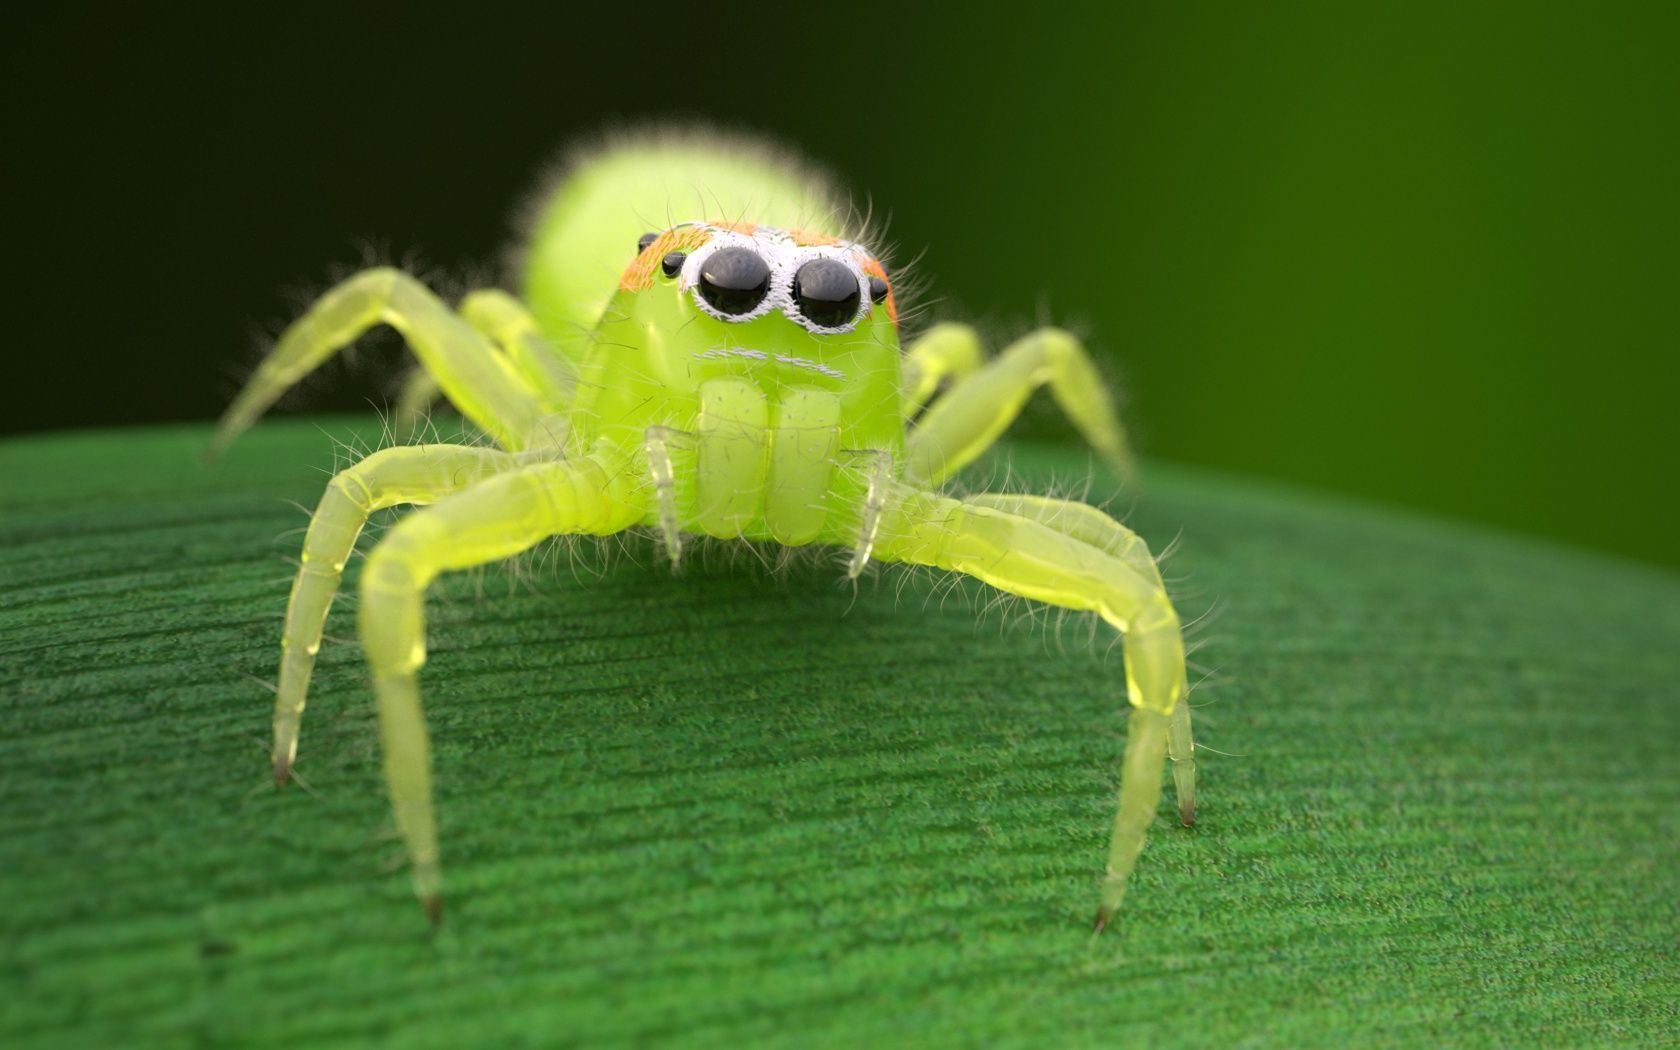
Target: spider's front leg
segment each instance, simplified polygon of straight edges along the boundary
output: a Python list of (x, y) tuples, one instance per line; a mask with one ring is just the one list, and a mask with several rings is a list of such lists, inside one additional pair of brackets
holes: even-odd
[(545, 409), (532, 382), (479, 331), (448, 308), (435, 294), (412, 276), (387, 266), (357, 273), (323, 295), (302, 317), (289, 326), (221, 418), (212, 451), (220, 451), (286, 391), (337, 351), (376, 324), (389, 324), (402, 333), (425, 369), (452, 403), (475, 425), (509, 450), (545, 443)]
[(336, 595), (346, 563), (371, 512), (399, 504), (432, 504), (493, 474), (517, 466), (517, 455), (496, 450), (446, 445), (397, 446), (376, 452), (335, 475), (328, 485), (309, 524), (296, 577), (289, 597), (281, 645), (282, 655), (274, 718), (273, 770), (277, 784), (288, 781), (296, 753), (302, 714), (328, 611)]
[(1142, 571), (1135, 555), (1117, 554), (1078, 537), (1078, 527), (1054, 528), (1036, 519), (1040, 512), (1023, 504), (1007, 510), (978, 501), (962, 502), (897, 484), (890, 492), (875, 542), (877, 559), (932, 566), (972, 576), (1006, 592), (1064, 607), (1095, 612), (1123, 634), (1128, 699), (1132, 705), (1119, 801), (1095, 929), (1104, 929), (1123, 898), (1128, 877), (1140, 853), (1159, 800), (1168, 742), (1178, 717), (1187, 750), (1189, 723), (1179, 715), (1187, 693), (1184, 647), (1178, 617), (1156, 573)]
[[(1165, 593), (1166, 589), (1158, 565), (1142, 537), (1097, 508), (1079, 502), (1025, 494), (980, 494), (966, 499), (969, 505), (989, 507), (1038, 522), (1074, 539), (1118, 558)], [(1174, 707), (1166, 750), (1171, 762), (1181, 824), (1188, 827), (1195, 824), (1195, 792), (1196, 778), (1191, 710), (1187, 700)]]
[(428, 736), (420, 705), (417, 673), (426, 658), (423, 599), (426, 589), (439, 573), (504, 559), (555, 535), (605, 535), (620, 532), (642, 518), (647, 498), (645, 483), (619, 465), (588, 457), (576, 460), (548, 462), (499, 474), (406, 518), (394, 526), (368, 556), (360, 582), (359, 630), (375, 688), (384, 754), (384, 767), (396, 822), (406, 844), (417, 894), (435, 922), (440, 908), (438, 846), (431, 792)]
[(1048, 384), (1055, 399), (1090, 444), (1123, 475), (1130, 475), (1132, 466), (1128, 442), (1109, 393), (1083, 345), (1067, 331), (1044, 327), (1016, 341), (986, 366), (969, 374), (979, 353), (977, 336), (968, 327), (947, 325), (936, 328), (906, 352), (916, 384), (908, 400), (926, 396), (930, 369), (956, 377), (956, 384), (921, 417), (908, 439), (903, 479), (918, 486), (935, 486), (975, 459), (1005, 431), (1038, 386)]

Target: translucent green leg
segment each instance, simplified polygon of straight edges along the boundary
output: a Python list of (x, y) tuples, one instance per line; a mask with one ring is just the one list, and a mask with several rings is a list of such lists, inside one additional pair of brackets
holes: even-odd
[(459, 312), (469, 325), (491, 339), (507, 356), (517, 370), (536, 391), (540, 400), (551, 411), (560, 411), (571, 403), (577, 382), (576, 368), (542, 334), (533, 315), (514, 297), (498, 289), (480, 289), (470, 293), (461, 301)]
[(527, 549), (547, 537), (564, 534), (612, 534), (623, 530), (642, 517), (645, 496), (639, 483), (618, 466), (610, 467), (591, 459), (545, 463), (499, 474), (396, 523), (369, 555), (360, 582), (359, 630), (374, 683), (385, 758), (384, 766), (395, 817), (410, 857), (415, 890), (434, 921), (440, 910), (439, 856), (430, 784), (428, 736), (420, 706), (417, 673), (426, 659), (423, 598), (426, 590), (438, 573), (502, 559)]
[(441, 395), (436, 381), (423, 367), (415, 367), (404, 375), (392, 413), (390, 428), (397, 441), (404, 442), (412, 440), (429, 416), (432, 407)]
[[(1165, 594), (1165, 585), (1155, 561), (1142, 537), (1098, 509), (1082, 503), (1031, 495), (983, 494), (966, 500), (971, 505), (988, 507), (1036, 521), (1119, 559), (1140, 575), (1148, 579)], [(1174, 709), (1167, 742), (1167, 752), (1171, 762), (1181, 824), (1194, 826), (1196, 813), (1194, 744), (1189, 703), (1181, 702)]]
[(930, 329), (906, 348), (904, 363), (904, 394), (903, 413), (906, 419), (913, 417), (925, 406), (946, 379), (961, 380), (979, 370), (983, 362), (982, 346), (977, 335), (969, 326), (953, 323), (943, 323)]
[(1081, 343), (1066, 331), (1045, 327), (1017, 341), (981, 371), (962, 381), (932, 405), (909, 436), (904, 478), (909, 484), (936, 485), (972, 461), (1002, 434), (1038, 386), (1048, 383), (1057, 402), (1096, 451), (1124, 475), (1132, 473), (1128, 442), (1108, 391)]
[[(541, 334), (533, 316), (515, 298), (497, 289), (482, 289), (471, 292), (461, 302), (458, 313), (472, 328), (488, 338), (502, 352), (549, 412), (559, 414), (569, 405), (576, 386), (576, 371)], [(437, 381), (421, 366), (405, 375), (393, 412), (392, 429), (399, 440), (408, 440), (416, 433), (441, 393)], [(562, 444), (562, 440), (551, 434), (549, 444)]]
[(395, 269), (384, 267), (360, 272), (330, 290), (287, 329), (222, 417), (212, 449), (218, 452), (259, 417), (281, 394), (366, 330), (382, 322), (398, 329), (446, 396), (474, 424), (506, 448), (522, 448), (540, 434), (544, 413), (533, 390), (508, 360), (415, 278)]
[(274, 719), (273, 773), (278, 784), (287, 782), (296, 753), (301, 717), (328, 610), (338, 590), (344, 567), (368, 516), (377, 509), (405, 503), (422, 504), (434, 502), (516, 464), (515, 455), (495, 450), (444, 445), (392, 447), (375, 453), (336, 475), (328, 485), (310, 522), (288, 606), (282, 642), (282, 656)]
[(933, 566), (970, 575), (1006, 592), (1060, 606), (1095, 612), (1123, 634), (1128, 698), (1132, 708), (1120, 796), (1095, 928), (1104, 929), (1119, 905), (1158, 804), (1170, 726), (1187, 693), (1184, 651), (1178, 617), (1157, 579), (1139, 571), (1123, 559), (1033, 519), (975, 503), (964, 503), (904, 486), (894, 486), (874, 546), (877, 559)]

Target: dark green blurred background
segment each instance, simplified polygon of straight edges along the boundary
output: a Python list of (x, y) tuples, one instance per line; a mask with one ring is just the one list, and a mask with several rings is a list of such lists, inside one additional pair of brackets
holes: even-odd
[[(1680, 565), (1668, 528), (1676, 506), (1671, 404), (1677, 388), (1677, 44), (1674, 5), (1090, 5), (1083, 11), (1022, 4), (1000, 20), (972, 8), (920, 12), (888, 4), (605, 5), (586, 13), (561, 4), (538, 20), (477, 5), (412, 5), (368, 13), (287, 6), (285, 17), (78, 10), (8, 18), (8, 242), (14, 255), (3, 430), (211, 417), (254, 358), (255, 334), (293, 315), (288, 289), (316, 290), (367, 241), (458, 275), (497, 260), (512, 207), (559, 144), (614, 120), (694, 115), (777, 134), (826, 164), (889, 213), (901, 258), (919, 254), (934, 316), (975, 316), (1003, 337), (1041, 318), (1083, 326), (1129, 395), (1129, 418), (1147, 455), (1278, 477)], [(359, 407), (382, 395), (388, 358), (375, 351), (313, 383), (296, 409)], [(1028, 429), (1065, 434), (1051, 412), (1038, 410)]]

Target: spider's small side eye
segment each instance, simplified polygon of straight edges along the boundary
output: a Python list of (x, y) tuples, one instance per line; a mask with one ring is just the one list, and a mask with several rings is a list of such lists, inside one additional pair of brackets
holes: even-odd
[(842, 262), (831, 258), (817, 258), (800, 267), (793, 278), (792, 295), (801, 315), (812, 324), (829, 328), (844, 326), (856, 318), (861, 297), (860, 284), (854, 272)]
[(666, 277), (674, 277), (681, 269), (686, 259), (686, 253), (680, 252), (671, 252), (664, 256), (661, 263), (662, 271)]
[(652, 243), (658, 239), (658, 234), (654, 232), (649, 232), (642, 235), (637, 242), (637, 250), (638, 254), (645, 251)]
[(723, 314), (738, 315), (749, 313), (761, 303), (769, 292), (771, 273), (769, 266), (757, 252), (745, 247), (731, 246), (716, 251), (709, 256), (700, 270), (698, 284), (700, 293), (707, 303)]
[(878, 276), (870, 275), (869, 280), (869, 286), (871, 301), (875, 303), (880, 303), (886, 298), (889, 292), (889, 287), (886, 281)]

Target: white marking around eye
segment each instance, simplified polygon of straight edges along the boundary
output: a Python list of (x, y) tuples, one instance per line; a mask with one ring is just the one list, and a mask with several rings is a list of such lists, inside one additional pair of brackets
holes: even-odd
[[(710, 232), (709, 240), (688, 254), (679, 277), (679, 288), (692, 294), (694, 304), (705, 314), (730, 323), (741, 323), (757, 319), (773, 311), (779, 311), (809, 331), (818, 334), (842, 334), (853, 330), (868, 317), (873, 304), (869, 292), (869, 279), (862, 266), (869, 253), (859, 245), (845, 242), (835, 245), (797, 245), (787, 231), (770, 227), (760, 227), (751, 235), (695, 223)], [(730, 246), (748, 247), (764, 259), (771, 271), (769, 292), (755, 308), (743, 314), (729, 315), (716, 310), (696, 290), (700, 270), (712, 253)], [(830, 258), (841, 262), (851, 270), (861, 285), (859, 311), (854, 318), (839, 326), (820, 326), (803, 316), (793, 298), (791, 288), (794, 274), (801, 265), (816, 258)]]

